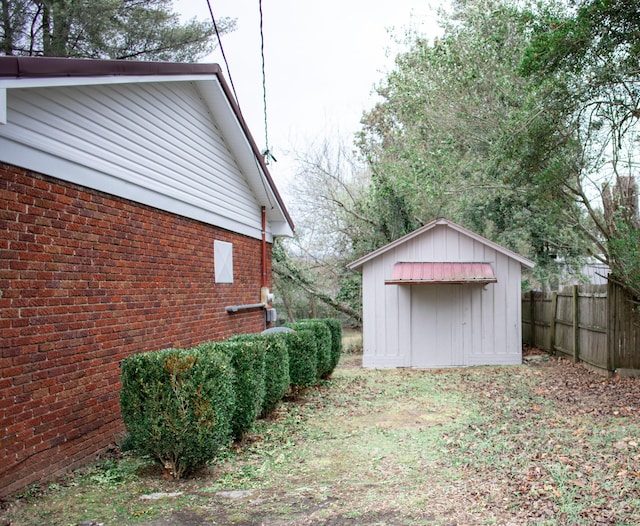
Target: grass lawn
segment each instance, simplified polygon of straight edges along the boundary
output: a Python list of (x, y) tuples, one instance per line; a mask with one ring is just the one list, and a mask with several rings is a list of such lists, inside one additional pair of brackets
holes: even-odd
[(359, 367), (360, 355), (345, 354), (332, 379), (294, 399), (285, 401), (272, 419), (258, 421), (246, 440), (230, 449), (225, 457), (191, 479), (177, 482), (163, 479), (156, 467), (145, 461), (117, 455), (54, 483), (31, 487), (17, 498), (4, 502), (0, 514), (0, 525), (74, 525), (82, 524), (166, 526), (189, 525), (336, 525), (587, 525), (640, 525), (640, 380), (604, 378), (575, 364), (552, 359), (521, 366), (418, 371), (414, 370), (364, 370)]

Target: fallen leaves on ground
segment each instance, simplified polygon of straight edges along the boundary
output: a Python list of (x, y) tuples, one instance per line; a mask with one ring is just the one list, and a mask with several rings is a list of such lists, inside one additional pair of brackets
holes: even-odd
[(468, 396), (476, 395), (479, 411), (476, 423), (460, 436), (448, 438), (448, 451), (453, 461), (461, 466), (471, 485), (480, 484), (479, 501), (498, 516), (500, 524), (582, 524), (625, 525), (640, 524), (640, 443), (638, 415), (640, 396), (640, 380), (629, 378), (608, 378), (577, 364), (561, 359), (552, 359), (529, 367), (491, 368), (481, 374), (475, 371), (462, 375), (464, 380), (453, 387)]

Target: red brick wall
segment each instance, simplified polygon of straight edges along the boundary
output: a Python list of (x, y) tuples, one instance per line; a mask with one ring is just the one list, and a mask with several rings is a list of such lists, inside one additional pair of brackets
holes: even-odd
[[(0, 163), (0, 372), (0, 495), (10, 493), (32, 482), (59, 474), (94, 458), (98, 451), (114, 441), (125, 430), (119, 415), (120, 360), (133, 353), (171, 347), (191, 347), (204, 341), (224, 339), (236, 333), (258, 332), (266, 327), (262, 308), (227, 315), (225, 305), (260, 303), (261, 271), (261, 241), (59, 180)], [(214, 284), (213, 252), (214, 240), (233, 242), (234, 284)], [(269, 244), (268, 278), (270, 284), (271, 268)]]

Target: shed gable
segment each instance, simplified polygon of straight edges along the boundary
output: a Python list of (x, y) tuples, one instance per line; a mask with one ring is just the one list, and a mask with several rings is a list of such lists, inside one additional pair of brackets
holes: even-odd
[[(435, 220), (412, 232), (350, 263), (347, 267), (351, 269), (359, 269), (368, 262), (385, 255), (399, 247), (403, 253), (405, 251), (411, 256), (404, 261), (489, 261), (489, 259), (477, 255), (487, 250), (500, 253), (518, 262), (525, 268), (530, 268), (534, 266), (533, 262), (508, 249), (448, 220), (440, 218)], [(476, 256), (468, 256), (471, 250)]]

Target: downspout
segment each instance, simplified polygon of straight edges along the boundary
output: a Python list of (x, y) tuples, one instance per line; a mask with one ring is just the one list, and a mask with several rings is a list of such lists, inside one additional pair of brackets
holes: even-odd
[(266, 237), (266, 209), (263, 205), (261, 209), (262, 219), (262, 276), (262, 289), (266, 289), (267, 285), (267, 260)]
[[(268, 288), (267, 269), (267, 257), (266, 234), (266, 207), (262, 206), (262, 270), (261, 300), (264, 306), (266, 310), (273, 301), (273, 296)], [(270, 322), (268, 318), (266, 322)]]
[(261, 211), (261, 225), (262, 229), (261, 234), (261, 239), (262, 243), (261, 250), (261, 303), (257, 303), (245, 305), (235, 305), (226, 307), (226, 312), (230, 314), (235, 313), (241, 310), (260, 308), (266, 309), (273, 299), (267, 286), (267, 258), (266, 235), (266, 210), (265, 206), (262, 206)]

